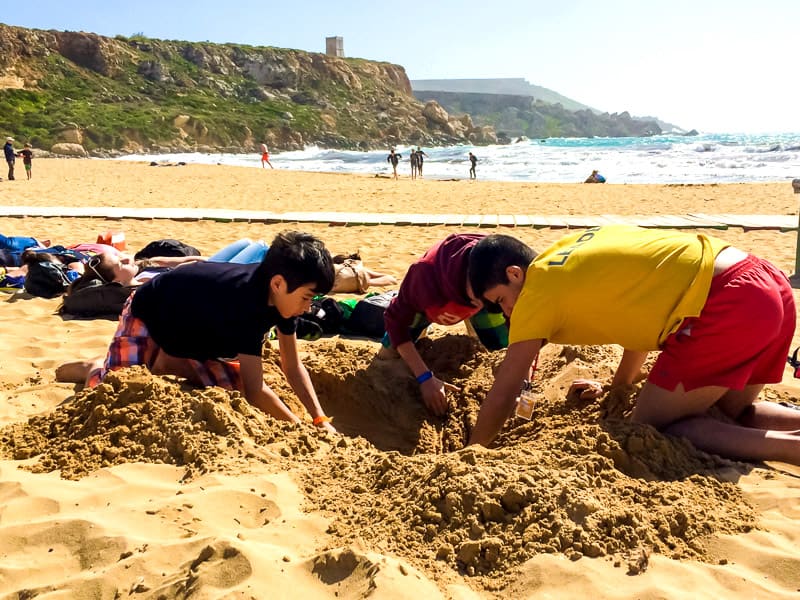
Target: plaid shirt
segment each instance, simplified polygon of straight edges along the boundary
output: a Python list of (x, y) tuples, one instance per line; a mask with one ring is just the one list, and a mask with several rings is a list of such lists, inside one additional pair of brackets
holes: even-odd
[[(151, 369), (161, 349), (150, 336), (146, 326), (143, 321), (131, 315), (131, 302), (134, 295), (130, 296), (125, 305), (121, 314), (118, 327), (111, 342), (103, 367), (92, 372), (89, 379), (89, 387), (93, 387), (100, 383), (108, 372), (136, 365), (141, 365)], [(194, 373), (198, 382), (204, 387), (217, 386), (229, 389), (243, 391), (239, 361), (229, 361), (218, 359), (200, 361), (192, 359), (184, 359)]]

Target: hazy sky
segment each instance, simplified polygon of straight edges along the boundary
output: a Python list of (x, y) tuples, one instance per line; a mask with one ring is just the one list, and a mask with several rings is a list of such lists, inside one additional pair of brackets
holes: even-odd
[(800, 0), (559, 0), (425, 0), (399, 1), (297, 0), (290, 2), (239, 0), (132, 0), (114, 3), (107, 0), (39, 0), (28, 3), (2, 3), (0, 22), (31, 28), (88, 31), (110, 36), (135, 34), (164, 39), (240, 43), (323, 51), (325, 36), (343, 36), (345, 55), (395, 63), (404, 66), (410, 79), (520, 77), (603, 111), (655, 116), (688, 129), (710, 132), (800, 132)]

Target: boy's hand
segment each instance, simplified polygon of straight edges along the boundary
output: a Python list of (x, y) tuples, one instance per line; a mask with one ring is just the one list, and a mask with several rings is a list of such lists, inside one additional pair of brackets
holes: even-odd
[(449, 406), (446, 394), (447, 391), (461, 391), (458, 387), (446, 382), (443, 382), (434, 375), (422, 384), (420, 388), (424, 402), (427, 408), (437, 416), (441, 416), (445, 414)]
[(580, 400), (589, 400), (599, 398), (603, 393), (603, 386), (597, 381), (585, 379), (579, 379), (574, 381), (573, 381), (567, 393), (568, 396), (576, 394)]
[(338, 432), (335, 428), (330, 421), (326, 421), (317, 426), (317, 427), (321, 429), (325, 430), (331, 433), (337, 433), (338, 435)]

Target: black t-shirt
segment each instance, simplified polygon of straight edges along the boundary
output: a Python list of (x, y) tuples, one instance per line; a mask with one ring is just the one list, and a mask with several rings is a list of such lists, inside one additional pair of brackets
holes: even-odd
[(143, 284), (134, 294), (131, 310), (133, 315), (144, 322), (153, 340), (169, 354), (177, 357), (204, 360), (219, 358), (232, 358), (240, 354), (261, 355), (265, 335), (275, 324), (282, 333), (289, 335), (296, 331), (296, 318), (283, 319), (274, 307), (268, 305), (268, 279), (259, 264), (238, 264), (199, 262), (178, 267)]

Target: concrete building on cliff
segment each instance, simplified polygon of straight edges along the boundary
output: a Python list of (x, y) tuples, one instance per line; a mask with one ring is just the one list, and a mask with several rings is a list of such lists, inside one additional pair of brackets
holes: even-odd
[(326, 55), (338, 57), (344, 57), (343, 42), (343, 38), (340, 36), (335, 36), (331, 37), (326, 37)]

